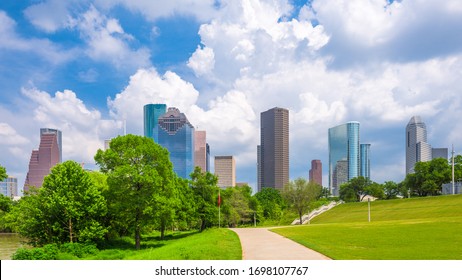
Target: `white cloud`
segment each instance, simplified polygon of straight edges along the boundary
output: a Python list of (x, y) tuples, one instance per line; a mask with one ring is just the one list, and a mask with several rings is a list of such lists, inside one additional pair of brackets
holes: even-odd
[(32, 5), (28, 7), (24, 10), (24, 14), (29, 21), (37, 28), (45, 32), (50, 33), (56, 32), (59, 29), (66, 27), (68, 24), (68, 14), (67, 10), (69, 4), (74, 1), (49, 0), (49, 1), (42, 2)]
[(215, 61), (214, 58), (214, 54), (213, 49), (207, 47), (203, 48), (199, 46), (190, 58), (187, 64), (195, 73), (198, 76), (202, 76), (207, 74), (211, 74), (212, 70), (213, 70)]
[(0, 144), (3, 145), (15, 146), (16, 145), (21, 145), (25, 144), (29, 142), (29, 140), (21, 135), (12, 127), (7, 123), (0, 123)]

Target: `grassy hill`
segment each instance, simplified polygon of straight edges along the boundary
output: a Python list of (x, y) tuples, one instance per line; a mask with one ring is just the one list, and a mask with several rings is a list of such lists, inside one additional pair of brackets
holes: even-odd
[(335, 259), (427, 259), (431, 260), (442, 259), (462, 259), (462, 195), (446, 196), (371, 202), (371, 223), (368, 222), (368, 202), (343, 204), (313, 219), (310, 225), (276, 229), (274, 231), (295, 241)]

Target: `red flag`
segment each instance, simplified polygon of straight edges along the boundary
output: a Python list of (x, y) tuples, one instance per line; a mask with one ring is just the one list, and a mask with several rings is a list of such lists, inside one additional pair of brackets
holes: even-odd
[(218, 207), (220, 207), (221, 203), (221, 198), (220, 193), (219, 191), (218, 198)]

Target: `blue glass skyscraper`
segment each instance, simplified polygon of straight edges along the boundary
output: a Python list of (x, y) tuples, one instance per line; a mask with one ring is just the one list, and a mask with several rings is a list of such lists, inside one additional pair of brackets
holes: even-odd
[(361, 165), (360, 170), (360, 176), (361, 176), (367, 179), (370, 179), (370, 148), (371, 144), (360, 144), (360, 161)]
[(332, 195), (337, 196), (339, 195), (339, 189), (340, 185), (347, 182), (351, 179), (360, 175), (360, 158), (359, 129), (360, 125), (359, 122), (350, 122), (328, 129), (329, 153), (329, 187)]
[(166, 104), (148, 104), (144, 106), (144, 136), (147, 137), (154, 139), (155, 142), (158, 143), (158, 121), (159, 117), (166, 113)]
[(194, 152), (195, 148), (194, 141), (195, 137), (194, 128), (189, 122), (185, 115), (176, 108), (168, 108), (167, 112), (158, 118), (158, 143), (169, 151), (170, 155), (170, 159), (173, 165), (175, 173), (180, 177), (187, 179), (194, 169)]

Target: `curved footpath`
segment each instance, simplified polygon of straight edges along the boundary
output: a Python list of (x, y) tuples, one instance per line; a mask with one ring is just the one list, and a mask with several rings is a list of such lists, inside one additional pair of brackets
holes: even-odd
[(242, 248), (243, 260), (329, 260), (330, 258), (297, 243), (289, 239), (270, 231), (266, 228), (230, 228), (239, 235)]

